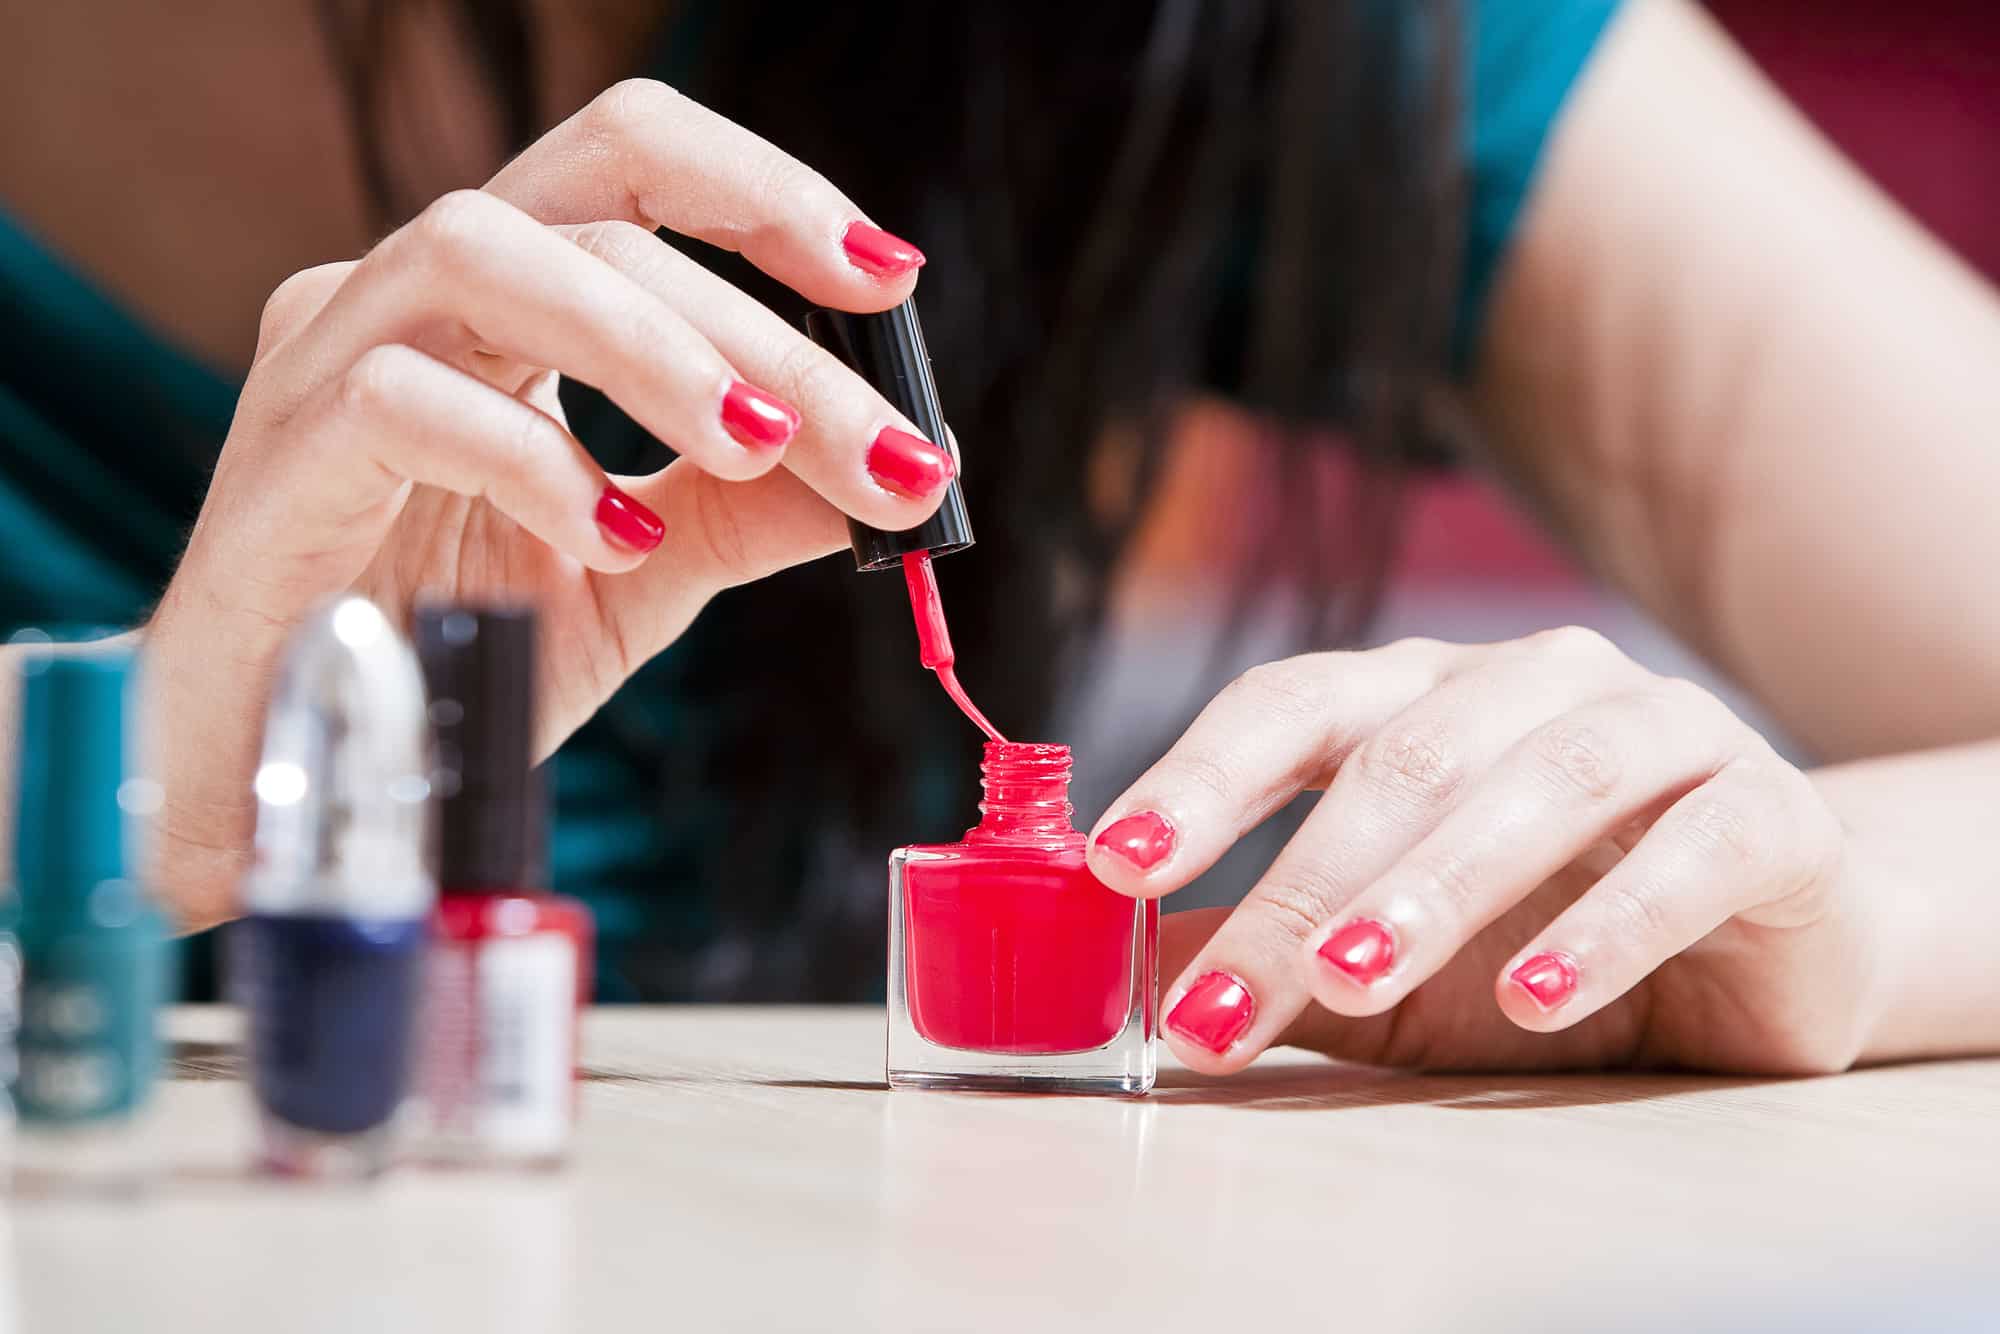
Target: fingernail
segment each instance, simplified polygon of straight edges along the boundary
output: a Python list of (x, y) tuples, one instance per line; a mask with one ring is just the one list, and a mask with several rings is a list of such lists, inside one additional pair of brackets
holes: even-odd
[(639, 553), (648, 553), (660, 544), (664, 535), (664, 524), (654, 512), (614, 485), (607, 485), (595, 508), (595, 520), (608, 539), (613, 543)]
[(1360, 985), (1370, 985), (1389, 970), (1394, 963), (1396, 950), (1394, 936), (1385, 924), (1371, 919), (1359, 919), (1343, 926), (1332, 934), (1317, 950), (1318, 957)]
[(783, 400), (745, 382), (738, 381), (731, 384), (723, 399), (720, 417), (728, 433), (740, 443), (752, 448), (770, 448), (785, 444), (799, 428), (801, 418), (797, 411)]
[(927, 262), (923, 252), (908, 242), (866, 222), (857, 220), (849, 225), (842, 237), (842, 245), (853, 264), (875, 276), (885, 278), (898, 277), (923, 266)]
[(1168, 856), (1174, 846), (1174, 832), (1170, 823), (1160, 814), (1150, 811), (1141, 811), (1118, 820), (1104, 830), (1097, 839), (1098, 846), (1118, 855), (1143, 872), (1148, 870)]
[(1564, 952), (1543, 952), (1529, 958), (1509, 974), (1510, 980), (1527, 994), (1543, 1012), (1551, 1012), (1567, 1002), (1577, 986), (1579, 975), (1575, 960)]
[(1217, 1054), (1222, 1053), (1248, 1029), (1255, 1014), (1255, 1000), (1245, 984), (1228, 973), (1213, 970), (1199, 978), (1187, 991), (1169, 1014), (1166, 1025), (1184, 1037)]
[(873, 478), (884, 488), (912, 499), (925, 499), (944, 487), (955, 476), (956, 468), (948, 453), (923, 438), (894, 427), (884, 427), (872, 443), (866, 457), (866, 467)]

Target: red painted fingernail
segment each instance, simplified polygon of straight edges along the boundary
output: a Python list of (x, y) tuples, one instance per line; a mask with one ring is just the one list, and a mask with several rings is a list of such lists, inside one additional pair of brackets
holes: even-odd
[(1106, 828), (1096, 841), (1099, 846), (1120, 856), (1141, 871), (1148, 870), (1170, 854), (1174, 845), (1174, 831), (1170, 823), (1156, 812), (1143, 811), (1122, 818)]
[(894, 427), (884, 427), (872, 443), (866, 455), (866, 470), (885, 488), (912, 499), (925, 499), (942, 488), (955, 476), (956, 466), (946, 451), (916, 435)]
[(798, 429), (801, 420), (798, 412), (783, 400), (745, 382), (733, 382), (724, 396), (720, 415), (725, 428), (738, 442), (750, 447), (770, 448), (785, 444)]
[(875, 276), (885, 278), (898, 277), (923, 266), (927, 262), (923, 252), (908, 242), (866, 222), (857, 220), (849, 225), (842, 237), (842, 245), (852, 263)]
[(1509, 974), (1510, 980), (1524, 991), (1544, 1013), (1551, 1012), (1568, 1001), (1578, 984), (1579, 975), (1575, 960), (1564, 952), (1543, 952), (1529, 958)]
[(607, 485), (595, 508), (595, 520), (608, 539), (616, 544), (640, 553), (648, 553), (660, 545), (664, 535), (664, 524), (654, 512), (614, 485)]
[(1317, 950), (1318, 957), (1360, 985), (1370, 985), (1388, 971), (1395, 961), (1396, 950), (1394, 936), (1385, 924), (1371, 919), (1361, 919), (1349, 923), (1334, 932)]
[(1214, 970), (1202, 976), (1186, 992), (1167, 1017), (1167, 1026), (1188, 1039), (1215, 1053), (1222, 1053), (1245, 1032), (1253, 1020), (1256, 1006), (1254, 998), (1245, 984), (1228, 973)]

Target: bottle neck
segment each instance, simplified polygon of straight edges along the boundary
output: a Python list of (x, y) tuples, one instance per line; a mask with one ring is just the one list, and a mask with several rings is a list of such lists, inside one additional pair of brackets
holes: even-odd
[(1073, 835), (1072, 808), (1067, 796), (1072, 764), (1069, 747), (1062, 745), (989, 741), (985, 746), (981, 766), (983, 798), (980, 804), (982, 820), (972, 834), (982, 838), (1008, 838), (1041, 839)]

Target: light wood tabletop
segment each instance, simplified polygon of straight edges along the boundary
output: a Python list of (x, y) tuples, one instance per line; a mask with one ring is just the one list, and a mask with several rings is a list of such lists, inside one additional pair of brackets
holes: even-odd
[(187, 1008), (172, 1014), (173, 1072), (155, 1107), (162, 1177), (142, 1201), (20, 1200), (7, 1209), (7, 1324), (25, 1332), (336, 1331), (1164, 1329), (1583, 1330), (2000, 1329), (2000, 1062), (1948, 1062), (1785, 1082), (1677, 1077), (1414, 1076), (1346, 1067), (1279, 1052), (1232, 1080), (1209, 1081), (1167, 1064), (1157, 1091), (1143, 1101), (888, 1092), (881, 1082), (883, 1017), (879, 1008), (633, 1008), (596, 1010), (586, 1020), (582, 1134), (570, 1166), (542, 1174), (400, 1171), (366, 1187), (261, 1180), (248, 1172), (249, 1119), (230, 1012)]

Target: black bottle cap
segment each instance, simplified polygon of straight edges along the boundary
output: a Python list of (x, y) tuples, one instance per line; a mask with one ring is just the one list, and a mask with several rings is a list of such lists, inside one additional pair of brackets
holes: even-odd
[(443, 605), (417, 609), (414, 638), (429, 693), (429, 712), (437, 746), (437, 770), (433, 786), (439, 797), (439, 885), (444, 890), (533, 890), (542, 888), (546, 872), (546, 800), (540, 773), (532, 763), (536, 650), (536, 613), (525, 607)]
[[(811, 310), (806, 319), (807, 332), (814, 342), (828, 350), (863, 378), (911, 421), (923, 436), (959, 457), (941, 409), (921, 328), (912, 299), (881, 313), (860, 314), (824, 309)], [(898, 567), (903, 556), (916, 552), (943, 554), (967, 548), (974, 542), (959, 477), (949, 482), (943, 500), (931, 518), (912, 529), (886, 532), (849, 519), (850, 538), (858, 569), (865, 571)]]

